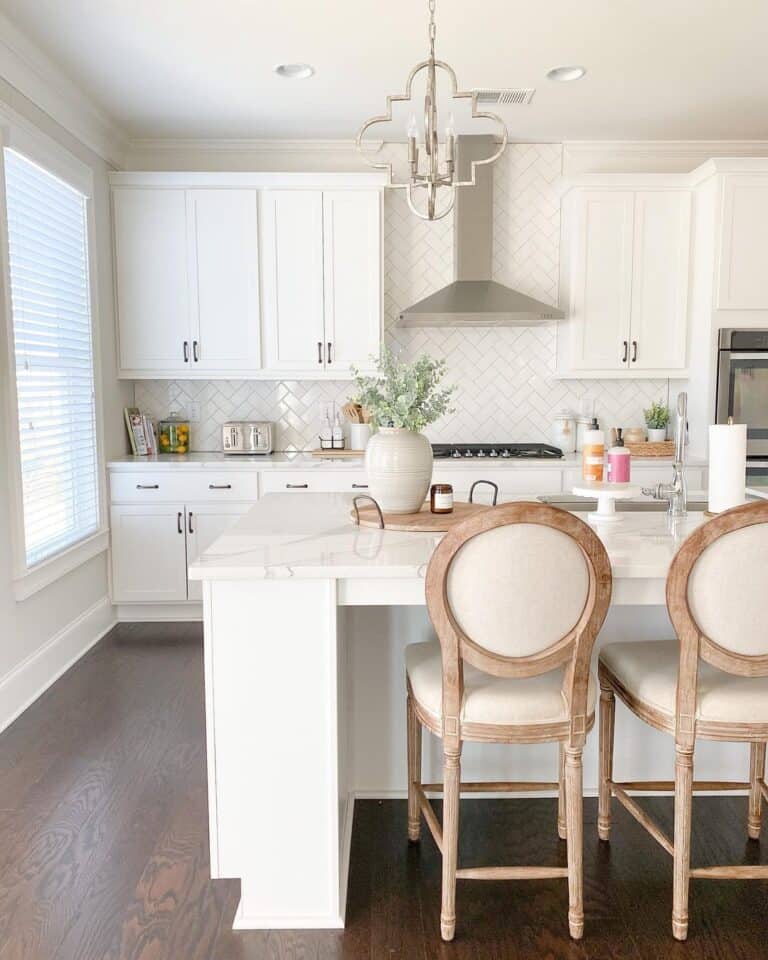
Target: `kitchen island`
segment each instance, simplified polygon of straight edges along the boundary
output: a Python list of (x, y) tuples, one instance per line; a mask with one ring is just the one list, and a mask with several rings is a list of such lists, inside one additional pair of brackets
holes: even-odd
[[(211, 867), (213, 877), (239, 877), (243, 881), (235, 928), (343, 927), (354, 797), (406, 795), (404, 645), (432, 636), (425, 609), (424, 576), (439, 535), (358, 528), (350, 521), (350, 494), (268, 494), (209, 547), (190, 568), (189, 577), (203, 582)], [(597, 528), (611, 560), (614, 581), (612, 608), (599, 642), (671, 637), (663, 598), (668, 567), (682, 540), (705, 521), (702, 512), (693, 512), (670, 528), (665, 512), (627, 513), (621, 522)], [(555, 745), (508, 747), (467, 743), (462, 761), (467, 780), (554, 779), (557, 761)], [(634, 777), (667, 778), (672, 768), (672, 741), (620, 712), (617, 725), (617, 758), (631, 753)], [(716, 761), (721, 779), (747, 762), (741, 747), (706, 743), (696, 757), (703, 767)], [(425, 781), (440, 780), (440, 744), (427, 736), (424, 767)], [(591, 734), (585, 759), (585, 787), (591, 793), (596, 785), (596, 733)]]

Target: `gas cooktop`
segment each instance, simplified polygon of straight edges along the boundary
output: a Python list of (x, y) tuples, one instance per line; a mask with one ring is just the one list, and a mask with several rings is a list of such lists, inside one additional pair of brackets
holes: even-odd
[(489, 458), (496, 459), (545, 459), (549, 460), (562, 459), (563, 455), (562, 450), (548, 444), (530, 443), (493, 443), (489, 444), (432, 444), (434, 459), (442, 459), (446, 458), (459, 459)]

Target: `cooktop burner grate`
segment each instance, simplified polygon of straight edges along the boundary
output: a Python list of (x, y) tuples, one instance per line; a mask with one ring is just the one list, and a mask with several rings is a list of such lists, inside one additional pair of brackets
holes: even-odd
[(432, 444), (434, 459), (482, 459), (486, 458), (497, 459), (544, 459), (549, 460), (562, 459), (563, 455), (562, 450), (548, 444), (532, 443), (453, 444), (442, 444)]

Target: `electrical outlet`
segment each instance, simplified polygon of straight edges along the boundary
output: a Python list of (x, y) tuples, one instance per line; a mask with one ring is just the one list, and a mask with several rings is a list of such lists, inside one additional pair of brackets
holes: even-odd
[(187, 403), (186, 410), (187, 417), (190, 422), (199, 423), (201, 418), (201, 404), (197, 401), (192, 401)]

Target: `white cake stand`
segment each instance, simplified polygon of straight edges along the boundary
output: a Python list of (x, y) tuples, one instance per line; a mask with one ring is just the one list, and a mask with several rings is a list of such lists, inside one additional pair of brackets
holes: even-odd
[(616, 512), (615, 505), (617, 500), (629, 499), (639, 496), (643, 490), (640, 485), (629, 483), (614, 483), (591, 481), (585, 481), (573, 487), (573, 495), (596, 498), (598, 502), (598, 508), (596, 512), (590, 512), (586, 517), (592, 522), (616, 522), (624, 519), (622, 515)]

